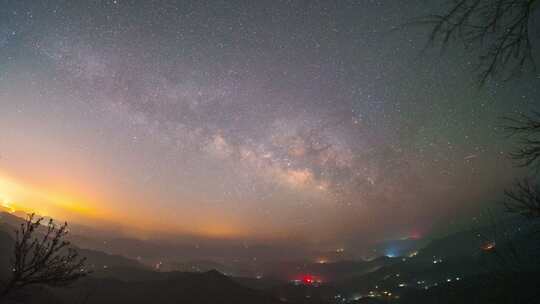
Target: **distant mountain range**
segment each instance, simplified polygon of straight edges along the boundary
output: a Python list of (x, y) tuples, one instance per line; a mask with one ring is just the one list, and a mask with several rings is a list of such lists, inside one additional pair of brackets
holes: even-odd
[[(497, 227), (492, 226), (456, 233), (430, 242), (419, 250), (415, 250), (418, 240), (402, 240), (398, 242), (406, 256), (394, 257), (383, 256), (369, 261), (308, 262), (304, 260), (278, 261), (265, 261), (260, 263), (231, 266), (213, 260), (201, 259), (172, 263), (167, 266), (181, 271), (167, 271), (123, 255), (106, 253), (95, 249), (79, 248), (80, 254), (88, 258), (87, 264), (94, 272), (88, 277), (80, 280), (68, 288), (47, 288), (35, 286), (17, 294), (15, 303), (166, 303), (304, 303), (308, 304), (355, 303), (513, 303), (529, 298), (536, 300), (536, 286), (540, 286), (540, 244), (533, 234), (540, 227), (539, 223), (512, 219)], [(5, 280), (10, 274), (10, 261), (13, 243), (13, 231), (22, 222), (21, 218), (9, 213), (0, 213), (0, 280)], [(116, 248), (129, 244), (150, 248), (145, 241), (125, 239), (114, 244)], [(82, 239), (88, 244), (101, 242), (76, 235), (72, 240), (77, 247), (77, 240)], [(322, 282), (315, 284), (303, 280), (303, 276), (320, 278)], [(246, 276), (232, 276), (232, 272), (249, 274)]]
[[(79, 249), (80, 255), (88, 258), (87, 265), (95, 271), (88, 277), (80, 280), (68, 288), (53, 288), (31, 287), (14, 295), (13, 303), (45, 303), (43, 299), (47, 299), (52, 303), (128, 303), (132, 304), (141, 303), (261, 303), (280, 303), (275, 298), (241, 285), (224, 275), (214, 270), (202, 273), (172, 272), (160, 272), (154, 271), (136, 261), (122, 256), (107, 254), (99, 251), (86, 249)], [(3, 213), (0, 219), (0, 281), (6, 281), (10, 274), (10, 261), (14, 240), (10, 233), (23, 221), (11, 214)]]

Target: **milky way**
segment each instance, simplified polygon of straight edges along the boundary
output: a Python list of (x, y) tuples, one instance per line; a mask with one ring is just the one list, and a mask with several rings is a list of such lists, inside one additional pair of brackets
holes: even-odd
[[(398, 25), (436, 10), (440, 6), (419, 1), (168, 1), (114, 1), (2, 1), (0, 20), (0, 194), (17, 204), (90, 223), (102, 220), (147, 231), (167, 231), (216, 237), (269, 238), (302, 238), (310, 241), (360, 239), (367, 240), (406, 236), (417, 231), (428, 234), (439, 223), (473, 216), (481, 206), (492, 204), (516, 174), (506, 156), (513, 143), (498, 130), (498, 116), (532, 110), (540, 88), (538, 78), (511, 82), (492, 81), (480, 90), (474, 85), (474, 56), (457, 47), (444, 53), (421, 52), (426, 41), (426, 29), (415, 27), (396, 30)], [(24, 192), (27, 186), (50, 194), (45, 201)]]

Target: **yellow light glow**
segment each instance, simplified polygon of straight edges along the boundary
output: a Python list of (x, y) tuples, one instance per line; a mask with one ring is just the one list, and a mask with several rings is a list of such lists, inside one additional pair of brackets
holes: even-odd
[[(199, 215), (197, 210), (185, 210), (190, 216), (191, 221), (178, 221), (187, 216), (171, 214), (166, 210), (160, 209), (152, 210), (149, 205), (142, 209), (124, 210), (104, 207), (103, 201), (92, 200), (88, 199), (89, 194), (83, 195), (76, 192), (78, 187), (56, 182), (45, 186), (29, 182), (21, 178), (17, 178), (0, 171), (0, 205), (5, 211), (16, 212), (35, 213), (42, 216), (48, 216), (61, 221), (66, 220), (71, 223), (77, 223), (94, 225), (99, 222), (101, 226), (109, 225), (130, 236), (139, 237), (155, 232), (174, 233), (224, 239), (247, 236), (246, 227), (242, 225), (233, 217), (224, 220), (222, 215), (205, 212), (204, 216)], [(147, 216), (150, 211), (153, 216)]]
[[(0, 201), (2, 206), (12, 212), (18, 211), (29, 212), (33, 212), (44, 215), (63, 218), (75, 216), (76, 217), (94, 217), (103, 216), (104, 212), (98, 210), (90, 203), (82, 199), (56, 192), (48, 191), (35, 186), (17, 180), (0, 171)], [(12, 202), (17, 201), (16, 205)]]
[(0, 198), (0, 206), (6, 209), (8, 212), (13, 213), (17, 210), (15, 208), (9, 200)]
[(328, 263), (328, 259), (326, 258), (321, 258), (317, 259), (316, 263), (320, 264), (324, 264)]

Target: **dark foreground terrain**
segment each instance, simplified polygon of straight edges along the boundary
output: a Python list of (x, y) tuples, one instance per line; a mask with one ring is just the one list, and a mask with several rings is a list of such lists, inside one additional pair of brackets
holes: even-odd
[[(292, 282), (274, 277), (255, 278), (227, 276), (216, 270), (196, 272), (174, 271), (157, 271), (132, 259), (95, 250), (79, 249), (81, 255), (87, 257), (87, 267), (93, 271), (90, 275), (66, 287), (29, 286), (0, 301), (4, 303), (56, 303), (60, 304), (129, 303), (262, 303), (433, 303), (540, 303), (540, 279), (538, 251), (529, 240), (530, 234), (521, 233), (505, 234), (505, 239), (498, 240), (496, 250), (483, 250), (484, 239), (478, 239), (478, 232), (466, 231), (433, 241), (410, 257), (389, 258), (383, 257), (367, 262), (339, 262), (320, 265), (300, 264), (314, 275), (322, 277), (332, 274), (334, 279), (318, 284), (302, 282)], [(14, 240), (12, 232), (21, 219), (3, 212), (0, 224), (0, 281), (4, 282), (10, 277), (10, 263)], [(292, 261), (283, 264), (288, 268), (296, 268), (299, 264)]]

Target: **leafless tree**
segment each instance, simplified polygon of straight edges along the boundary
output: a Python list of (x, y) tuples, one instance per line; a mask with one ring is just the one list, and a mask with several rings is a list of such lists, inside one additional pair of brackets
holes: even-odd
[(533, 167), (537, 173), (540, 169), (540, 112), (532, 112), (532, 114), (528, 115), (523, 114), (516, 117), (512, 117), (508, 116), (503, 118), (504, 124), (504, 128), (510, 136), (519, 137), (520, 146), (510, 156), (516, 161), (518, 166), (525, 167)]
[(78, 279), (87, 275), (88, 271), (84, 268), (85, 258), (81, 258), (76, 250), (70, 246), (69, 242), (65, 240), (65, 236), (68, 234), (67, 223), (57, 226), (52, 219), (48, 221), (44, 234), (40, 235), (38, 230), (42, 225), (44, 218), (35, 218), (35, 214), (31, 214), (16, 232), (14, 250), (14, 254), (12, 262), (12, 276), (5, 286), (4, 290), (0, 294), (0, 298), (7, 295), (16, 290), (28, 285), (41, 284), (52, 286), (61, 286), (66, 285)]
[(528, 179), (524, 179), (526, 180), (516, 182), (514, 188), (504, 191), (507, 199), (504, 203), (508, 211), (522, 215), (528, 218), (540, 218), (540, 188)]
[(525, 167), (533, 169), (534, 175), (524, 179), (515, 183), (514, 188), (505, 191), (506, 199), (504, 203), (507, 211), (525, 216), (534, 219), (540, 219), (540, 185), (535, 182), (536, 176), (540, 171), (540, 112), (533, 112), (529, 115), (522, 114), (516, 117), (512, 117), (508, 116), (503, 118), (504, 128), (511, 137), (518, 137), (519, 145), (517, 149), (510, 154), (511, 158), (516, 161), (516, 164), (521, 167)]
[(444, 48), (452, 41), (457, 39), (463, 42), (467, 47), (480, 50), (479, 65), (479, 79), (481, 86), (491, 77), (500, 74), (507, 74), (512, 75), (520, 72), (527, 67), (534, 69), (535, 62), (533, 57), (531, 39), (531, 26), (534, 17), (533, 12), (538, 8), (539, 0), (451, 0), (447, 2), (450, 7), (442, 14), (435, 14), (421, 18), (418, 23), (431, 25), (431, 31), (428, 46), (440, 45)]
[[(476, 48), (480, 53), (479, 81), (481, 86), (490, 78), (500, 74), (506, 74), (513, 75), (520, 72), (528, 66), (534, 69), (535, 63), (531, 38), (531, 30), (534, 23), (534, 13), (538, 9), (540, 1), (536, 0), (449, 0), (447, 9), (444, 13), (431, 15), (420, 19), (420, 23), (430, 25), (431, 29), (428, 46), (440, 45), (444, 48), (456, 40), (463, 42), (467, 47)], [(515, 161), (517, 166), (531, 168), (536, 173), (540, 172), (540, 113), (535, 112), (512, 117), (508, 116), (503, 119), (503, 127), (510, 136), (518, 138), (519, 147), (509, 155)], [(506, 200), (505, 205), (508, 211), (535, 218), (540, 218), (540, 213), (535, 208), (540, 190), (530, 177), (517, 182), (514, 189), (505, 191)]]

